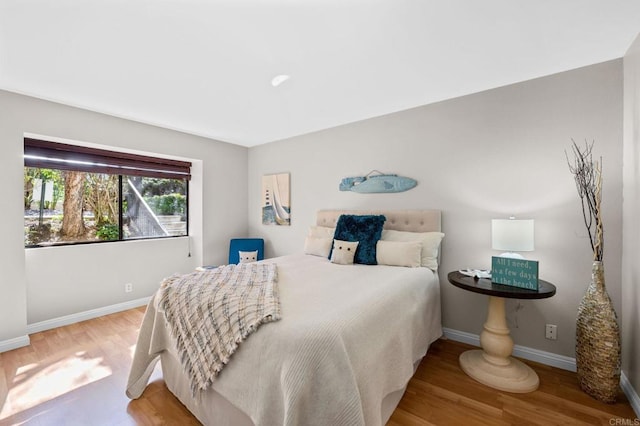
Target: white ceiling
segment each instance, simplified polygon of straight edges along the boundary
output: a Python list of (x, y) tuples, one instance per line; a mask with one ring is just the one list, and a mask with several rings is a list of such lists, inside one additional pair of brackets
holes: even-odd
[[(252, 146), (621, 57), (640, 31), (640, 0), (631, 0), (138, 0), (0, 0), (0, 88), (245, 146)], [(277, 74), (289, 74), (291, 78), (275, 89), (270, 83)]]

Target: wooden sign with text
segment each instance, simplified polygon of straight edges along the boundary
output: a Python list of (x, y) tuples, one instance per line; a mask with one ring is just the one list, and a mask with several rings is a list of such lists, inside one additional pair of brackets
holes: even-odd
[(536, 291), (538, 290), (538, 261), (534, 261), (521, 259), (492, 256), (492, 282)]

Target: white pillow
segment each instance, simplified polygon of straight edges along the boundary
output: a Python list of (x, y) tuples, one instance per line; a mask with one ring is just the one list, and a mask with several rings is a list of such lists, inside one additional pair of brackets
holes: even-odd
[(325, 238), (329, 238), (333, 240), (333, 239), (335, 232), (335, 228), (316, 226), (311, 226), (309, 229), (308, 237)]
[(258, 255), (258, 251), (239, 251), (239, 263), (247, 263), (256, 262), (257, 260)]
[(313, 255), (328, 258), (330, 253), (333, 240), (332, 238), (328, 238), (314, 237), (309, 236), (305, 238), (304, 251), (305, 254)]
[(421, 262), (422, 244), (418, 241), (410, 241), (406, 242), (402, 241), (390, 241), (378, 240), (376, 248), (376, 259), (378, 264), (383, 265), (413, 267), (421, 267)]
[(348, 265), (354, 263), (354, 258), (357, 247), (360, 242), (351, 242), (339, 240), (334, 240), (333, 249), (331, 256), (331, 262), (334, 263)]
[(388, 241), (418, 241), (422, 244), (421, 265), (436, 271), (438, 267), (438, 255), (441, 241), (444, 236), (444, 234), (440, 232), (429, 232), (421, 233), (401, 231), (391, 230), (383, 230), (382, 233), (381, 240)]

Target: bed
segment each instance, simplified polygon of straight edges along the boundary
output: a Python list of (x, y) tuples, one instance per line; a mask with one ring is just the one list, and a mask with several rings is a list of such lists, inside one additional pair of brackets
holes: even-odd
[[(155, 297), (149, 302), (140, 331), (127, 387), (127, 395), (135, 399), (142, 394), (156, 362), (160, 359), (164, 379), (168, 388), (204, 425), (382, 425), (388, 420), (400, 400), (408, 382), (431, 343), (442, 335), (438, 271), (425, 267), (404, 267), (384, 265), (340, 265), (330, 262), (325, 255), (296, 254), (261, 261), (276, 264), (282, 317), (279, 321), (264, 324), (246, 339), (207, 391), (194, 394), (180, 362), (171, 333)], [(335, 227), (340, 215), (385, 215), (384, 232), (407, 233), (438, 233), (440, 229), (440, 210), (349, 211), (343, 210), (322, 210), (317, 213), (315, 230)]]

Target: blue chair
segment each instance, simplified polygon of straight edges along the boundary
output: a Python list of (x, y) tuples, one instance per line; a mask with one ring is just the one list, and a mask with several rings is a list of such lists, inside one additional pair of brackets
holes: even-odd
[(257, 251), (258, 253), (257, 260), (264, 260), (264, 240), (261, 238), (235, 238), (230, 240), (229, 253), (229, 264), (238, 264), (240, 260), (239, 257), (239, 251)]

